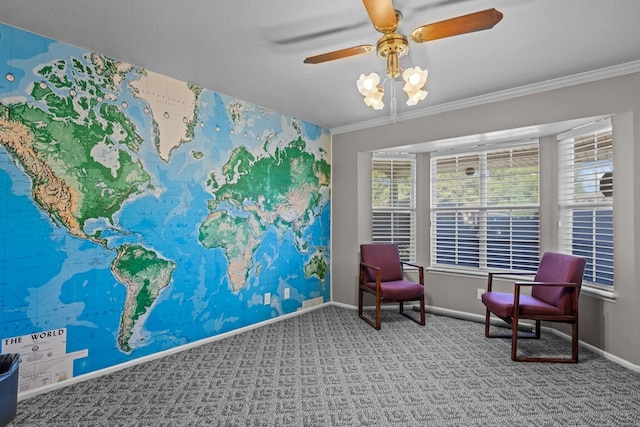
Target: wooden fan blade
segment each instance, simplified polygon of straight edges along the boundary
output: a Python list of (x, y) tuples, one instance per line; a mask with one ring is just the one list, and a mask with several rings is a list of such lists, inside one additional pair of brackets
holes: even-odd
[(363, 3), (376, 30), (384, 34), (396, 31), (398, 24), (398, 18), (395, 11), (392, 0), (363, 0)]
[(352, 47), (322, 54), (314, 56), (308, 57), (304, 60), (304, 63), (311, 64), (316, 64), (330, 61), (363, 54), (367, 54), (375, 50), (373, 45), (360, 45), (358, 46)]
[(415, 29), (411, 35), (411, 39), (415, 42), (420, 43), (457, 35), (478, 31), (489, 29), (495, 26), (502, 19), (503, 14), (494, 8), (477, 12), (422, 26)]

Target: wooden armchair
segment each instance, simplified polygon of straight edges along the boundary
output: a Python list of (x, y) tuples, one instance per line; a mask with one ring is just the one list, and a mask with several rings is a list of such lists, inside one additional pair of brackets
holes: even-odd
[[(360, 318), (378, 330), (381, 326), (380, 310), (383, 303), (398, 302), (401, 314), (421, 325), (425, 325), (424, 267), (401, 261), (397, 244), (361, 244), (360, 248), (361, 258), (359, 278), (359, 298), (358, 313)], [(375, 322), (363, 314), (363, 296), (365, 292), (375, 295), (376, 301), (376, 307)], [(403, 303), (408, 301), (419, 301), (420, 307), (420, 320), (404, 312)], [(408, 265), (418, 269), (419, 277), (419, 283), (407, 281), (403, 279), (403, 265)]]
[[(547, 252), (542, 256), (533, 282), (515, 282), (513, 293), (496, 292), (492, 290), (493, 278), (496, 274), (489, 273), (487, 287), (487, 292), (482, 294), (482, 302), (486, 307), (485, 330), (485, 336), (489, 338), (502, 337), (508, 337), (510, 335), (490, 334), (490, 319), (491, 313), (509, 324), (512, 330), (510, 336), (512, 340), (511, 357), (513, 361), (540, 362), (578, 362), (578, 301), (586, 260), (580, 257), (559, 253)], [(517, 355), (518, 338), (540, 338), (540, 327), (541, 321), (565, 322), (572, 325), (572, 353), (571, 358), (558, 357), (527, 357)], [(535, 321), (535, 336), (519, 336), (518, 331), (518, 326), (521, 319), (530, 319)], [(521, 294), (521, 287), (532, 287), (531, 295)]]

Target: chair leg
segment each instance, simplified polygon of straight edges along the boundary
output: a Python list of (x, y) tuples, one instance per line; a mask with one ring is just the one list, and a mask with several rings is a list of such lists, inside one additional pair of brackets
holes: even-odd
[(578, 327), (578, 323), (577, 318), (572, 325), (572, 362), (577, 363), (578, 363), (578, 356), (579, 340)]
[(381, 298), (379, 294), (377, 292), (376, 297), (376, 321), (375, 328), (376, 330), (380, 330), (381, 326)]
[[(507, 338), (512, 339), (512, 331), (505, 333), (500, 334), (496, 333), (491, 333), (490, 326), (491, 328), (491, 313), (487, 308), (485, 318), (485, 337), (490, 338)], [(540, 338), (539, 332), (535, 332), (533, 336), (527, 332), (517, 336), (520, 339), (527, 339)], [(501, 318), (509, 327), (513, 327), (513, 322), (511, 319), (507, 319)], [(536, 331), (540, 330), (539, 326), (536, 326)]]
[(377, 324), (370, 319), (366, 316), (364, 315), (363, 308), (363, 296), (364, 292), (361, 287), (359, 289), (358, 310), (358, 314), (360, 318), (366, 322), (366, 323), (375, 328), (378, 330), (380, 329), (379, 322), (379, 316), (378, 314), (377, 320)]
[[(514, 333), (514, 339), (512, 343), (512, 360), (522, 362), (536, 362), (559, 363), (578, 363), (578, 350), (579, 346), (578, 327), (577, 321), (572, 323), (572, 353), (571, 358), (567, 357), (533, 357), (517, 356), (517, 337)], [(539, 330), (539, 321), (536, 321), (536, 326), (538, 332)], [(537, 331), (536, 334), (539, 339), (539, 334)]]
[(485, 323), (485, 337), (489, 338), (491, 337), (490, 332), (490, 312), (487, 308), (486, 310)]
[[(512, 332), (499, 334), (495, 333), (491, 333), (491, 312), (486, 308), (485, 323), (485, 337), (490, 338), (512, 338)], [(512, 326), (512, 322), (511, 319), (507, 319), (501, 318), (508, 326)]]
[[(380, 297), (376, 295), (376, 302), (375, 321), (369, 318), (364, 314), (363, 305), (363, 297), (364, 291), (359, 287), (358, 308), (358, 314), (360, 318), (377, 330), (381, 330), (381, 309), (382, 301)], [(415, 316), (410, 315), (404, 311), (404, 306), (403, 302), (399, 302), (400, 314), (423, 326), (426, 324), (425, 299), (423, 295), (419, 300), (420, 304), (420, 317), (419, 321)]]
[(408, 314), (409, 313), (404, 312), (404, 307), (403, 302), (399, 302), (400, 310), (400, 314), (401, 314), (411, 320), (423, 326), (426, 324), (425, 307), (425, 300), (423, 295), (419, 300), (420, 306), (420, 319), (418, 320), (416, 316)]
[(516, 314), (512, 320), (512, 338), (511, 359), (514, 361), (518, 360), (517, 359), (517, 351), (518, 329), (518, 318)]

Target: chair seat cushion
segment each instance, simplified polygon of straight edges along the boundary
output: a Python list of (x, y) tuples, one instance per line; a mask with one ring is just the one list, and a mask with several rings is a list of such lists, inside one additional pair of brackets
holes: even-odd
[[(391, 300), (410, 300), (414, 299), (416, 300), (420, 298), (424, 295), (424, 286), (417, 283), (401, 280), (381, 282), (381, 293), (382, 299)], [(367, 282), (363, 285), (375, 294), (376, 288), (376, 282)]]
[[(502, 318), (509, 318), (513, 316), (514, 302), (514, 295), (511, 293), (495, 292), (485, 292), (482, 296), (482, 301), (489, 311)], [(520, 309), (519, 316), (536, 315), (558, 315), (562, 312), (556, 307), (539, 300), (529, 295), (525, 295), (521, 294), (519, 302)]]

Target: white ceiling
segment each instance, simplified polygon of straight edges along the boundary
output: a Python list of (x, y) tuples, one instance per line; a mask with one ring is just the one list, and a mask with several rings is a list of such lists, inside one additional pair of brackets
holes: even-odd
[[(375, 111), (365, 106), (354, 84), (360, 74), (384, 70), (385, 61), (373, 54), (314, 65), (302, 64), (305, 57), (361, 44), (375, 44), (380, 35), (372, 26), (361, 1), (357, 0), (214, 0), (1, 0), (0, 5), (1, 22), (80, 47), (335, 130), (389, 117), (389, 109)], [(404, 14), (398, 31), (407, 35), (417, 26), (493, 7), (504, 13), (504, 19), (492, 29), (410, 46), (409, 56), (400, 61), (402, 66), (419, 65), (429, 70), (428, 98), (413, 108), (405, 105), (401, 93), (398, 98), (398, 118), (425, 114), (444, 105), (604, 68), (618, 66), (628, 71), (640, 71), (640, 0), (394, 0), (394, 6)]]

